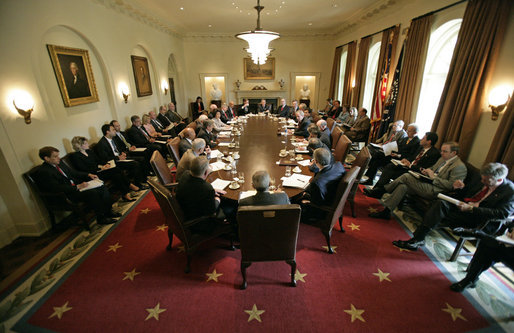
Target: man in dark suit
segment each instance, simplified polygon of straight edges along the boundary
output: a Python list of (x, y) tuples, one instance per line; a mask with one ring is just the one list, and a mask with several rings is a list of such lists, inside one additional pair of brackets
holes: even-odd
[(116, 144), (113, 139), (116, 137), (116, 131), (112, 125), (104, 124), (101, 129), (103, 136), (96, 145), (95, 149), (101, 164), (106, 164), (109, 160), (114, 160), (117, 167), (128, 172), (128, 176), (132, 179), (137, 187), (142, 188), (148, 188), (142, 184), (146, 182), (146, 174), (138, 161), (134, 160), (129, 160), (126, 153), (118, 149)]
[(137, 147), (142, 147), (147, 148), (146, 150), (151, 157), (152, 151), (158, 150), (164, 158), (167, 154), (165, 145), (161, 145), (157, 143), (155, 143), (155, 139), (150, 136), (142, 125), (140, 117), (136, 115), (131, 117), (132, 126), (126, 131), (128, 137), (128, 141)]
[(411, 170), (419, 173), (421, 168), (428, 168), (435, 164), (441, 155), (438, 149), (434, 147), (438, 140), (438, 135), (434, 132), (427, 132), (420, 142), (420, 146), (416, 152), (409, 157), (401, 160), (404, 166), (393, 164), (395, 163), (390, 163), (385, 166), (379, 179), (372, 190), (365, 188), (364, 190), (364, 194), (371, 197), (380, 199), (385, 192), (384, 186), (388, 184), (391, 179), (395, 179)]
[(291, 120), (292, 119), (296, 120), (296, 113), (299, 109), (298, 105), (298, 101), (297, 100), (293, 100), (292, 103), (292, 107), (290, 107), (288, 112), (289, 112), (288, 116)]
[[(384, 166), (391, 161), (391, 158), (399, 159), (402, 158), (410, 158), (419, 147), (419, 139), (417, 136), (418, 127), (414, 124), (409, 124), (407, 130), (407, 136), (401, 136), (397, 141), (398, 151), (386, 157), (382, 149), (370, 145), (368, 146), (372, 157), (369, 164), (368, 169), (365, 174), (368, 178), (366, 181), (360, 182), (365, 185), (372, 185), (377, 172), (379, 168)], [(399, 132), (403, 131), (403, 121), (396, 121), (393, 125), (397, 130)], [(391, 143), (386, 141), (384, 144)], [(394, 139), (394, 135), (391, 139)]]
[(228, 107), (226, 103), (224, 103), (221, 105), (220, 114), (221, 115), (220, 119), (224, 124), (228, 124), (226, 123), (232, 118), (229, 118), (228, 109)]
[(192, 142), (196, 137), (195, 131), (192, 128), (188, 127), (184, 129), (183, 133), (183, 137), (180, 142), (179, 145), (179, 157), (181, 158), (188, 149), (192, 148)]
[(240, 107), (238, 111), (238, 115), (240, 116), (244, 116), (248, 114), (250, 112), (249, 109), (249, 100), (247, 99), (243, 99), (243, 103)]
[(290, 203), (288, 196), (285, 192), (280, 192), (270, 193), (268, 190), (270, 181), (270, 177), (267, 171), (258, 171), (253, 174), (252, 179), (252, 185), (257, 192), (255, 195), (239, 200), (239, 206), (252, 206), (275, 205), (284, 205)]
[(98, 179), (96, 175), (78, 171), (68, 168), (64, 163), (60, 164), (59, 150), (53, 147), (48, 146), (39, 149), (39, 157), (44, 161), (38, 170), (35, 176), (38, 186), (44, 191), (52, 193), (63, 192), (69, 200), (76, 202), (80, 201), (85, 202), (88, 207), (95, 211), (98, 224), (107, 224), (116, 223), (111, 217), (120, 217), (121, 214), (112, 212), (111, 208), (112, 204), (112, 200), (108, 191), (104, 186), (85, 190), (89, 185), (87, 181), (93, 179)]
[(150, 122), (157, 132), (162, 134), (165, 135), (171, 135), (171, 137), (175, 137), (177, 135), (174, 128), (167, 129), (167, 126), (165, 125), (159, 120), (155, 111), (150, 111), (148, 114), (150, 118)]
[(207, 146), (211, 149), (217, 147), (216, 136), (213, 132), (214, 123), (212, 119), (208, 119), (203, 122), (203, 127), (198, 133), (197, 137), (205, 140)]
[(322, 142), (326, 144), (328, 148), (332, 148), (332, 139), (330, 130), (328, 128), (326, 121), (322, 119), (321, 119), (316, 122), (316, 125), (320, 131), (320, 135), (319, 137), (322, 141)]
[[(422, 224), (415, 231), (412, 238), (406, 241), (399, 240), (392, 242), (395, 246), (406, 249), (415, 250), (424, 244), (425, 237), (432, 229), (447, 226), (454, 228), (458, 227), (475, 228), (490, 221), (486, 228), (492, 231), (496, 231), (501, 223), (514, 213), (514, 184), (506, 178), (509, 169), (504, 165), (499, 163), (488, 163), (480, 170), (481, 178), (481, 183), (479, 187), (464, 189), (462, 196), (466, 196), (461, 203), (456, 205), (443, 200), (438, 200), (434, 202), (424, 216)], [(461, 181), (458, 188), (464, 187), (464, 183)]]
[(258, 106), (257, 111), (257, 113), (261, 113), (270, 112), (271, 110), (271, 109), (270, 105), (267, 105), (265, 99), (261, 99), (261, 101)]
[(279, 117), (288, 117), (290, 108), (286, 104), (286, 100), (282, 98), (280, 101), (280, 106), (278, 106), (276, 113), (277, 113)]
[(230, 120), (231, 120), (236, 116), (236, 112), (234, 102), (232, 101), (230, 101), (228, 105), (227, 113), (229, 121)]
[(167, 112), (165, 109), (165, 116), (171, 123), (166, 126), (168, 126), (171, 124), (175, 125), (174, 126), (174, 130), (176, 134), (180, 133), (187, 125), (189, 123), (189, 119), (187, 117), (183, 118), (176, 110), (175, 104), (171, 102), (169, 104), (168, 102), (168, 107)]
[(358, 117), (352, 127), (348, 130), (344, 132), (347, 137), (354, 142), (359, 141), (367, 141), (369, 132), (371, 126), (370, 119), (367, 115), (367, 111), (365, 108), (361, 108), (358, 113)]
[(305, 138), (309, 137), (308, 128), (308, 127), (310, 123), (309, 119), (304, 116), (304, 112), (302, 110), (298, 110), (296, 113), (296, 117), (298, 124), (293, 134), (296, 136), (302, 136)]

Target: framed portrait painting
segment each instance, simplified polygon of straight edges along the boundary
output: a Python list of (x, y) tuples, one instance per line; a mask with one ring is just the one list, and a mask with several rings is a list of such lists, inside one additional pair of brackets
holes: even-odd
[(132, 55), (131, 57), (134, 76), (136, 87), (137, 96), (140, 97), (152, 95), (152, 90), (150, 74), (147, 58), (143, 57), (137, 56)]
[(262, 65), (255, 64), (251, 58), (244, 58), (244, 80), (273, 80), (275, 76), (275, 58), (268, 57), (266, 63)]
[(52, 45), (47, 45), (54, 70), (65, 106), (67, 107), (96, 102), (99, 100), (88, 51), (86, 50), (68, 47)]

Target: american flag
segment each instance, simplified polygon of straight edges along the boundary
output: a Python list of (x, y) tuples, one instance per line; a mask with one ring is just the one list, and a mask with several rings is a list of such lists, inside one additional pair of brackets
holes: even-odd
[(377, 137), (376, 136), (379, 128), (382, 115), (383, 106), (386, 96), (388, 76), (390, 67), (392, 48), (392, 39), (391, 37), (387, 45), (386, 54), (386, 60), (383, 68), (379, 69), (379, 73), (381, 74), (381, 80), (376, 97), (375, 106), (371, 114), (371, 127), (370, 136), (372, 140)]

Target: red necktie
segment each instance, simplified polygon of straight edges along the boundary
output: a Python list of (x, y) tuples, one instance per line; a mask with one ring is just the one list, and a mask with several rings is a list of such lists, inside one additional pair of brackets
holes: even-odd
[(72, 186), (75, 186), (75, 184), (72, 179), (69, 178), (62, 170), (58, 165), (56, 165), (56, 169), (66, 178), (69, 180)]
[(388, 140), (385, 142), (386, 144), (392, 141), (392, 140), (395, 135), (395, 133), (392, 133)]
[(482, 200), (487, 193), (489, 189), (487, 186), (483, 186), (485, 187), (479, 192), (471, 198), (464, 198), (464, 201), (467, 202), (478, 202)]
[(422, 157), (424, 155), (425, 151), (423, 148), (421, 151), (416, 157), (412, 164), (415, 165), (417, 164)]

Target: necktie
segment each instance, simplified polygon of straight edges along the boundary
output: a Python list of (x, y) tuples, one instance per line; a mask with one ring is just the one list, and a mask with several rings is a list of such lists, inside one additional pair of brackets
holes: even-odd
[(119, 152), (115, 145), (113, 140), (110, 140), (111, 145), (114, 152), (117, 157), (119, 154)]
[(445, 167), (448, 162), (449, 161), (446, 161), (440, 165), (434, 172), (435, 175), (438, 175), (443, 168)]
[(69, 178), (62, 170), (58, 165), (56, 165), (56, 169), (66, 178), (69, 180), (72, 186), (75, 186), (75, 184), (72, 179)]
[(165, 127), (156, 119), (153, 121), (157, 124), (160, 129), (162, 129)]
[(394, 136), (395, 136), (395, 132), (394, 134), (393, 132), (389, 138), (385, 143), (387, 143), (391, 142)]
[(424, 155), (425, 151), (423, 148), (421, 151), (416, 157), (412, 164), (415, 165), (417, 164), (422, 157)]
[(125, 145), (126, 145), (127, 148), (130, 149), (131, 145), (129, 144), (121, 133), (117, 133), (117, 134)]
[(139, 127), (140, 130), (143, 134), (148, 141), (150, 138), (149, 136), (143, 128), (144, 127)]
[(464, 198), (464, 201), (467, 202), (480, 202), (484, 197), (487, 193), (489, 189), (487, 186), (484, 186), (483, 189), (472, 197), (470, 198)]

